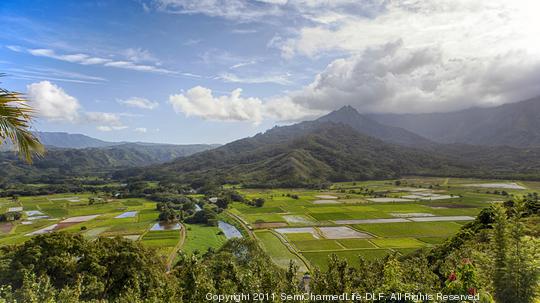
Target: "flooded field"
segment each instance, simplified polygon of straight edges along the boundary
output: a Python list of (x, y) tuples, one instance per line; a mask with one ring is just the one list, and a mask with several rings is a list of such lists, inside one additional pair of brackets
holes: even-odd
[(131, 218), (136, 216), (138, 212), (136, 211), (127, 211), (129, 212), (125, 212), (115, 217), (116, 219), (123, 218)]
[(180, 230), (181, 228), (181, 227), (180, 223), (169, 223), (157, 222), (159, 223), (156, 223), (151, 227), (150, 231), (163, 231), (176, 230)]
[(227, 239), (236, 238), (242, 238), (242, 235), (238, 229), (234, 226), (225, 222), (221, 221), (219, 221), (218, 224), (218, 226), (224, 234)]

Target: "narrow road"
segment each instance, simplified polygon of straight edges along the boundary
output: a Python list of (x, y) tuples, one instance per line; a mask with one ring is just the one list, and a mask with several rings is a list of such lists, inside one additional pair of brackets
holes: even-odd
[(179, 232), (180, 234), (180, 238), (177, 244), (169, 256), (166, 263), (167, 268), (167, 272), (169, 272), (170, 271), (177, 254), (177, 253), (183, 246), (185, 242), (186, 234), (186, 229), (184, 225), (180, 223), (180, 228)]

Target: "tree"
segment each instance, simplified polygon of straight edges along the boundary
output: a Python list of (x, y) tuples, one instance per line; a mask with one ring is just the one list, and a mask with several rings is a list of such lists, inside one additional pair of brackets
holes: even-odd
[(167, 206), (164, 206), (161, 210), (161, 211), (158, 218), (160, 221), (164, 221), (167, 223), (172, 223), (177, 221), (178, 217), (175, 210)]
[(31, 164), (33, 155), (43, 155), (44, 149), (38, 138), (29, 130), (29, 124), (32, 118), (33, 110), (27, 104), (23, 96), (19, 93), (0, 88), (0, 146), (9, 140), (13, 143), (19, 152), (20, 156)]
[(495, 208), (494, 241), (495, 267), (492, 278), (494, 283), (496, 301), (501, 303), (520, 302), (528, 303), (533, 302), (538, 292), (540, 270), (537, 263), (540, 258), (539, 251), (540, 244), (538, 239), (532, 238), (525, 235), (525, 228), (521, 219), (524, 212), (524, 202), (519, 199), (514, 201), (512, 216), (509, 220), (505, 209), (498, 204)]
[(265, 201), (266, 200), (262, 198), (258, 198), (254, 200), (254, 205), (257, 207), (262, 207), (264, 205)]

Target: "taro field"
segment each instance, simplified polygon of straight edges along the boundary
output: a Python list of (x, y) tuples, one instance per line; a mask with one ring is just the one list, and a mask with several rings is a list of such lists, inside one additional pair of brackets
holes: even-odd
[(170, 262), (174, 259), (177, 251), (182, 250), (188, 253), (198, 251), (205, 252), (209, 247), (218, 248), (226, 241), (226, 237), (215, 227), (192, 225), (177, 224), (163, 225), (157, 221), (159, 213), (156, 209), (156, 203), (139, 198), (127, 199), (111, 199), (103, 200), (91, 198), (91, 194), (57, 194), (45, 196), (19, 197), (15, 200), (11, 198), (0, 198), (0, 213), (18, 212), (22, 214), (21, 219), (11, 222), (0, 223), (0, 246), (5, 245), (22, 243), (34, 236), (52, 232), (67, 232), (80, 234), (89, 239), (95, 239), (99, 237), (120, 237), (139, 242), (148, 247), (155, 248), (162, 257)]
[(328, 190), (286, 189), (239, 189), (248, 199), (264, 198), (266, 203), (261, 207), (250, 206), (242, 203), (234, 203), (228, 212), (241, 221), (275, 262), (285, 268), (292, 259), (300, 266), (300, 270), (308, 270), (314, 266), (325, 268), (331, 253), (346, 259), (353, 265), (358, 264), (358, 256), (368, 259), (379, 258), (391, 253), (407, 254), (416, 250), (428, 248), (441, 243), (456, 233), (462, 225), (473, 220), (480, 210), (494, 203), (499, 203), (513, 195), (521, 195), (540, 191), (540, 183), (492, 180), (459, 179), (443, 178), (410, 178), (398, 180), (336, 183)]

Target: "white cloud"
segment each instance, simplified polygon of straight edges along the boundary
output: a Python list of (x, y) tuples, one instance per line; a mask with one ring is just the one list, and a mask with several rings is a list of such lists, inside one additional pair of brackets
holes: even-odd
[(279, 5), (264, 1), (225, 0), (207, 0), (203, 1), (195, 0), (158, 0), (151, 3), (156, 4), (158, 9), (172, 13), (185, 14), (204, 14), (215, 17), (221, 17), (237, 21), (253, 21), (265, 16), (282, 14), (282, 10)]
[(147, 128), (141, 127), (137, 127), (139, 128), (135, 128), (135, 131), (141, 133), (145, 133), (147, 132)]
[(237, 34), (252, 34), (257, 33), (257, 30), (251, 29), (235, 29), (231, 31), (232, 33)]
[(235, 64), (230, 67), (230, 69), (235, 69), (251, 65), (258, 63), (254, 60), (250, 60), (252, 61), (243, 62)]
[(41, 80), (46, 79), (49, 81), (55, 81), (68, 82), (90, 84), (95, 84), (102, 83), (107, 81), (105, 78), (87, 75), (79, 73), (61, 70), (53, 68), (28, 67), (22, 68), (10, 67), (6, 67), (4, 71), (8, 72), (17, 78), (31, 80)]
[(173, 107), (175, 111), (184, 113), (188, 116), (196, 116), (211, 120), (236, 121), (253, 121), (258, 122), (262, 121), (261, 107), (262, 103), (260, 99), (256, 98), (243, 98), (240, 96), (242, 89), (233, 90), (229, 96), (214, 97), (211, 90), (200, 86), (195, 86), (183, 94), (170, 95), (169, 102)]
[[(291, 20), (300, 21), (323, 22), (331, 22), (341, 19), (343, 15), (354, 14), (361, 14), (365, 16), (370, 16), (382, 9), (387, 1), (381, 0), (356, 1), (354, 0), (335, 0), (331, 1), (325, 0), (260, 0), (256, 1), (248, 0), (207, 0), (203, 1), (193, 0), (156, 0), (152, 2), (153, 6), (159, 10), (179, 14), (204, 14), (213, 17), (218, 17), (237, 22), (273, 22), (277, 18), (284, 18), (288, 24)], [(242, 29), (237, 31), (242, 33)]]
[(144, 51), (131, 49), (132, 50), (125, 54), (126, 56), (131, 57), (134, 61), (116, 60), (108, 58), (96, 57), (81, 53), (71, 54), (59, 54), (55, 51), (51, 49), (26, 49), (16, 46), (9, 46), (8, 48), (13, 51), (20, 52), (25, 52), (34, 56), (45, 57), (77, 64), (86, 65), (100, 65), (109, 67), (155, 73), (166, 74), (182, 74), (177, 72), (153, 65), (137, 63), (140, 61), (148, 61), (150, 54)]
[(79, 116), (80, 103), (77, 99), (69, 95), (61, 88), (47, 81), (40, 81), (42, 82), (33, 83), (27, 86), (27, 94), (33, 108), (35, 109), (38, 116), (51, 120), (58, 121), (66, 121), (73, 122), (77, 120)]
[(40, 81), (42, 82), (33, 83), (27, 86), (27, 93), (30, 104), (35, 110), (37, 116), (52, 121), (88, 124), (98, 124), (97, 128), (102, 131), (106, 131), (119, 130), (127, 128), (120, 119), (121, 114), (102, 112), (88, 112), (83, 110), (79, 102), (75, 97), (71, 96), (58, 86), (48, 81)]
[(86, 112), (85, 115), (86, 121), (99, 124), (104, 124), (108, 126), (115, 127), (122, 127), (124, 126), (118, 114), (105, 112)]
[[(536, 13), (540, 9), (540, 5), (537, 1), (521, 0), (508, 1), (504, 0), (449, 0), (427, 1), (412, 0), (414, 1), (383, 1), (373, 6), (372, 13), (347, 13), (342, 10), (322, 10), (319, 15), (332, 15), (327, 12), (333, 12), (335, 17), (322, 21), (317, 18), (313, 18), (316, 22), (312, 24), (307, 24), (296, 29), (296, 34), (273, 42), (273, 45), (281, 49), (284, 56), (298, 55), (315, 56), (323, 53), (338, 51), (355, 52), (362, 51), (369, 47), (401, 39), (408, 47), (440, 46), (448, 57), (474, 55), (492, 55), (514, 49), (530, 50), (540, 54), (540, 42), (537, 38), (540, 34), (540, 22)], [(336, 7), (345, 7), (343, 3), (335, 2)]]
[(199, 86), (192, 88), (183, 94), (170, 95), (169, 102), (177, 113), (183, 113), (188, 116), (194, 116), (209, 120), (228, 121), (248, 121), (256, 124), (267, 118), (282, 121), (289, 121), (303, 118), (321, 113), (321, 112), (304, 108), (298, 104), (292, 103), (290, 99), (286, 98), (271, 99), (264, 102), (258, 98), (243, 98), (241, 95), (242, 89), (233, 90), (230, 95), (218, 96), (214, 96), (210, 89)]
[(139, 48), (127, 48), (123, 53), (127, 59), (133, 62), (150, 62), (155, 63), (159, 65), (161, 64), (159, 60), (151, 53), (147, 50)]
[(250, 84), (271, 83), (283, 85), (290, 85), (292, 82), (288, 79), (288, 75), (271, 75), (255, 76), (241, 77), (231, 73), (223, 73), (218, 76), (218, 78), (226, 82), (235, 83), (246, 83)]
[(131, 97), (131, 98), (124, 100), (119, 100), (117, 101), (128, 106), (151, 110), (154, 109), (159, 106), (159, 103), (154, 101), (149, 100), (145, 98), (137, 97)]
[(122, 130), (127, 128), (127, 126), (107, 126), (101, 125), (96, 127), (97, 130), (105, 132), (108, 132), (116, 130)]
[(312, 82), (300, 90), (291, 92), (282, 96), (263, 100), (259, 98), (242, 98), (240, 89), (235, 90), (229, 95), (215, 97), (210, 89), (202, 87), (195, 87), (182, 94), (170, 96), (169, 101), (177, 112), (212, 120), (233, 121), (247, 121), (258, 123), (265, 119), (271, 119), (279, 121), (297, 121), (319, 115), (346, 105), (351, 105), (363, 112), (425, 112), (457, 110), (474, 106), (492, 106), (525, 99), (540, 94), (540, 59), (524, 51), (509, 52), (492, 58), (469, 57), (446, 59), (441, 48), (428, 46), (424, 47), (408, 48), (400, 39), (391, 43), (369, 48), (357, 55), (332, 61), (323, 72), (319, 73)]
[(457, 110), (474, 106), (491, 106), (513, 101), (519, 101), (540, 94), (540, 59), (525, 52), (511, 52), (494, 57), (481, 58), (473, 57), (446, 59), (441, 49), (432, 47), (414, 48), (406, 48), (401, 40), (395, 42), (368, 49), (361, 54), (344, 59), (338, 59), (329, 64), (325, 70), (316, 76), (314, 81), (301, 90), (288, 94), (292, 102), (306, 108), (329, 111), (345, 105), (352, 105), (364, 112), (424, 112)]
[(326, 113), (325, 110), (314, 109), (305, 107), (301, 104), (295, 103), (287, 96), (283, 97), (279, 97), (270, 99), (266, 101), (263, 108), (264, 110), (264, 115), (270, 119), (282, 122), (293, 122), (311, 119)]
[[(526, 99), (540, 94), (540, 17), (540, 2), (527, 0), (399, 0), (393, 1), (377, 0), (359, 1), (355, 0), (271, 1), (225, 0), (196, 1), (192, 0), (158, 0), (161, 9), (177, 13), (206, 15), (241, 22), (269, 22), (281, 28), (266, 46), (278, 49), (283, 57), (291, 60), (291, 64), (313, 59), (321, 61), (329, 58), (343, 57), (329, 63), (324, 71), (317, 74), (314, 80), (302, 89), (271, 100), (261, 101), (261, 117), (272, 117), (269, 105), (281, 103), (273, 115), (301, 111), (290, 116), (301, 116), (303, 110), (328, 111), (350, 104), (365, 112), (422, 112), (455, 110), (476, 106), (488, 106)], [(261, 83), (263, 77), (241, 77), (231, 73), (219, 75), (225, 81), (239, 83)], [(244, 59), (227, 65), (242, 65)], [(280, 109), (290, 107), (289, 112)]]

